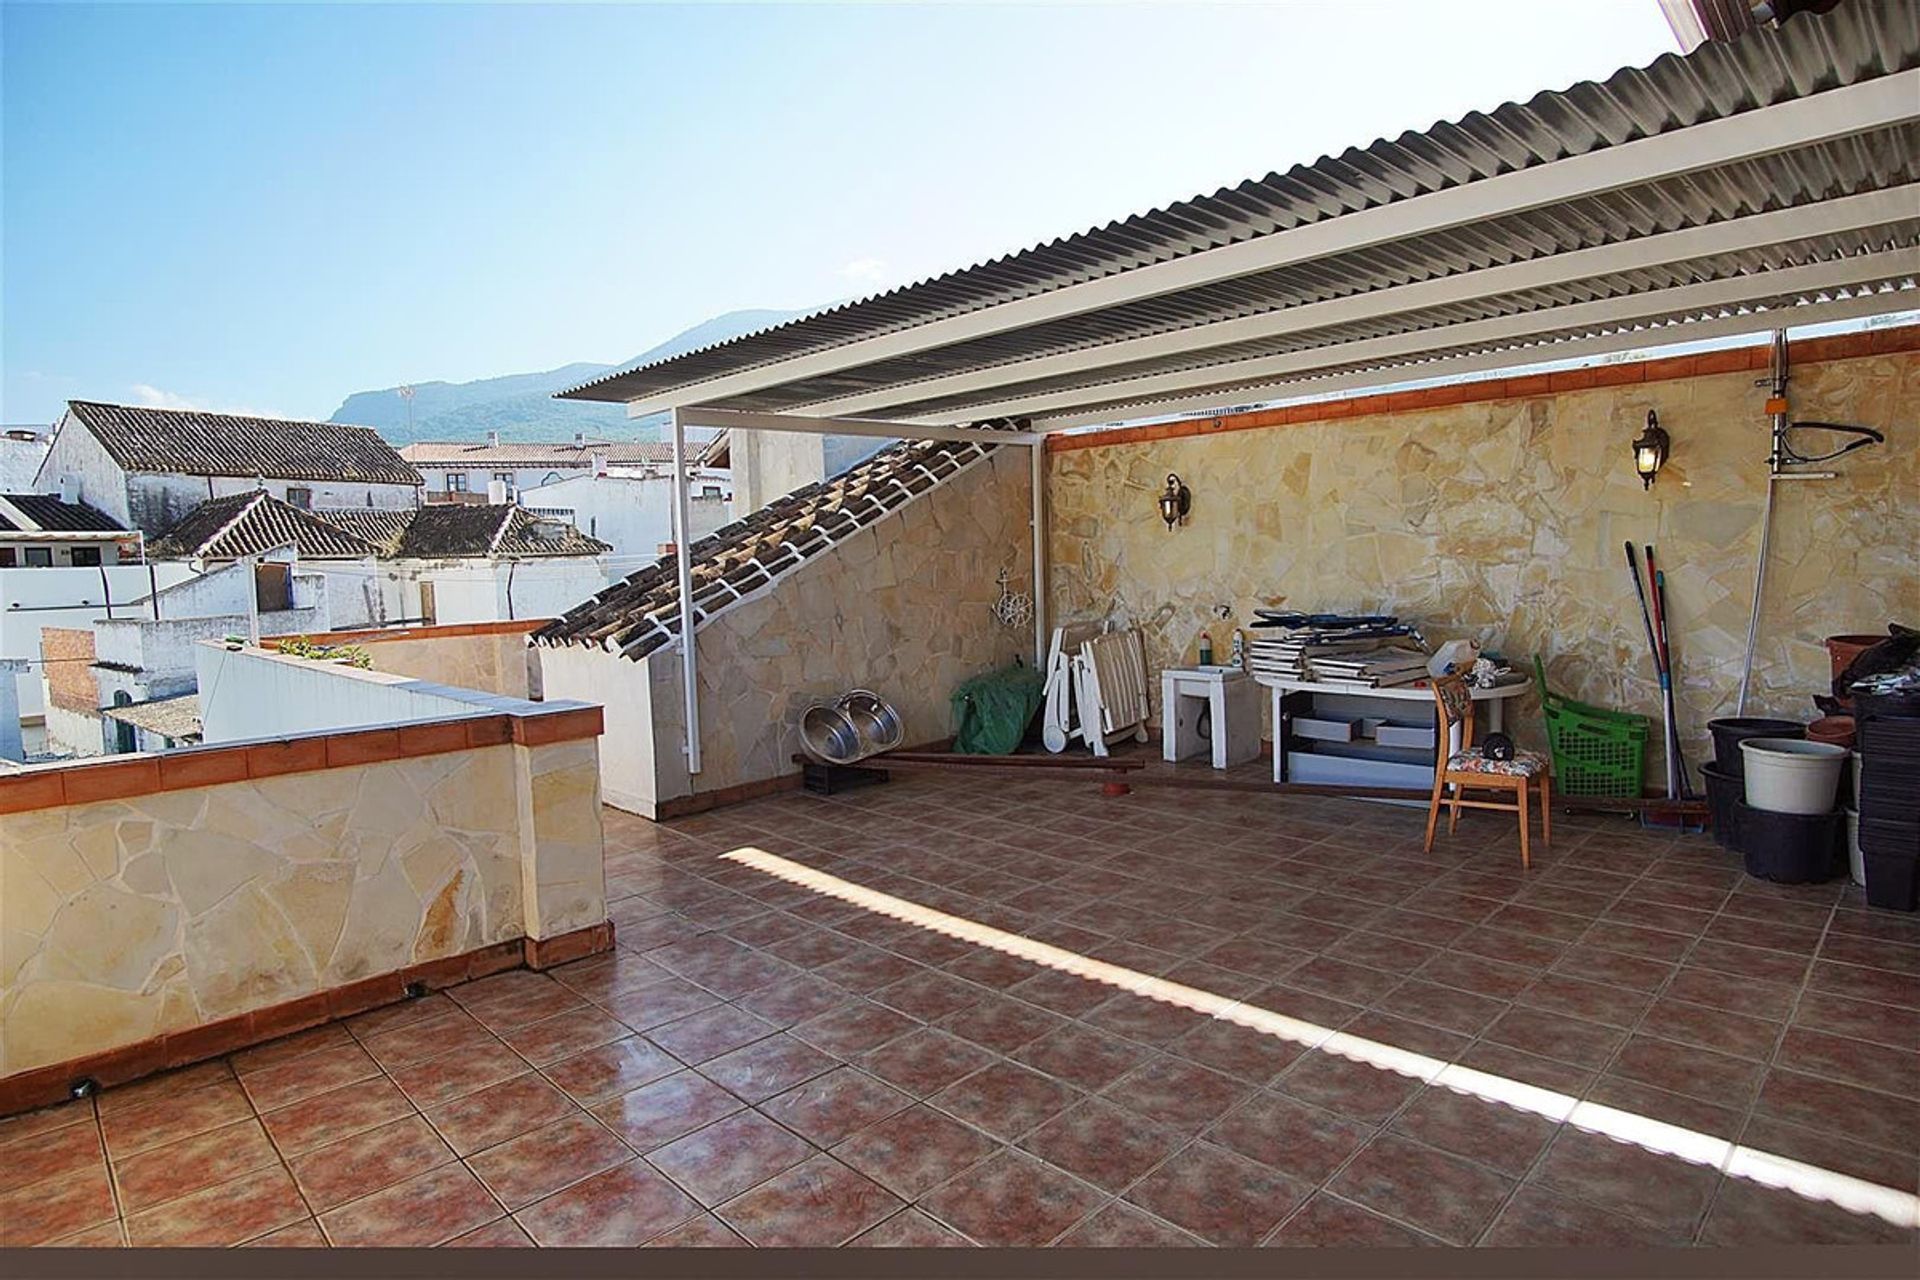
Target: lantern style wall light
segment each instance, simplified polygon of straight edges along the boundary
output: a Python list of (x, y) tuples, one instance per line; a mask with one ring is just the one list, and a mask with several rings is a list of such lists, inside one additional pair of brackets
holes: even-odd
[(1668, 457), (1670, 442), (1668, 434), (1659, 426), (1656, 413), (1650, 410), (1647, 415), (1646, 428), (1632, 444), (1635, 469), (1643, 483), (1643, 489), (1649, 489)]
[(1169, 531), (1185, 521), (1191, 509), (1191, 492), (1175, 473), (1169, 473), (1164, 487), (1158, 498), (1158, 506), (1161, 517), (1166, 523)]

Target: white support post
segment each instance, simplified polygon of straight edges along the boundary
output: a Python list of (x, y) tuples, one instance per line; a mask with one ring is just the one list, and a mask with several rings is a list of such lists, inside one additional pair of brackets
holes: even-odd
[(678, 409), (672, 415), (673, 514), (684, 690), (686, 737), (685, 748), (689, 775), (701, 773), (700, 733), (697, 694), (696, 645), (690, 564), (690, 521), (686, 450), (686, 426)]
[(1049, 641), (1048, 618), (1048, 573), (1045, 478), (1045, 441), (1040, 437), (1031, 446), (1031, 517), (1033, 568), (1032, 596), (1035, 656), (1035, 669), (1046, 675)]

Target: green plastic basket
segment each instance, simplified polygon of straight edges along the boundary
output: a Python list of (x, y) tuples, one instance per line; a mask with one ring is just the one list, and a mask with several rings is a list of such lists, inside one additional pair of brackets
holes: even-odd
[(1556, 792), (1566, 796), (1637, 797), (1642, 794), (1646, 743), (1651, 727), (1646, 716), (1594, 707), (1549, 691), (1542, 662), (1535, 656), (1536, 678), (1545, 716)]

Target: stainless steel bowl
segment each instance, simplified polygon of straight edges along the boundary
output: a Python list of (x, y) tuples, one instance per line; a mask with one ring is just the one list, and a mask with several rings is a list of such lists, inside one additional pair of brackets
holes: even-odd
[(869, 690), (855, 689), (842, 696), (835, 705), (849, 717), (866, 745), (868, 754), (895, 749), (904, 742), (904, 724), (896, 711), (881, 697)]
[(803, 749), (818, 760), (831, 764), (849, 764), (859, 759), (866, 751), (861, 733), (847, 713), (838, 707), (822, 703), (810, 707), (802, 714), (801, 737)]

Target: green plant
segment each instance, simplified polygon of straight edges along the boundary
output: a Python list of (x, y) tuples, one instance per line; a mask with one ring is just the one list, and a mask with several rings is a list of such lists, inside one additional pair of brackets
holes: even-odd
[(371, 655), (361, 646), (327, 644), (323, 642), (315, 642), (304, 636), (297, 636), (282, 639), (276, 642), (277, 651), (287, 655), (315, 661), (330, 661), (369, 671), (372, 667)]

